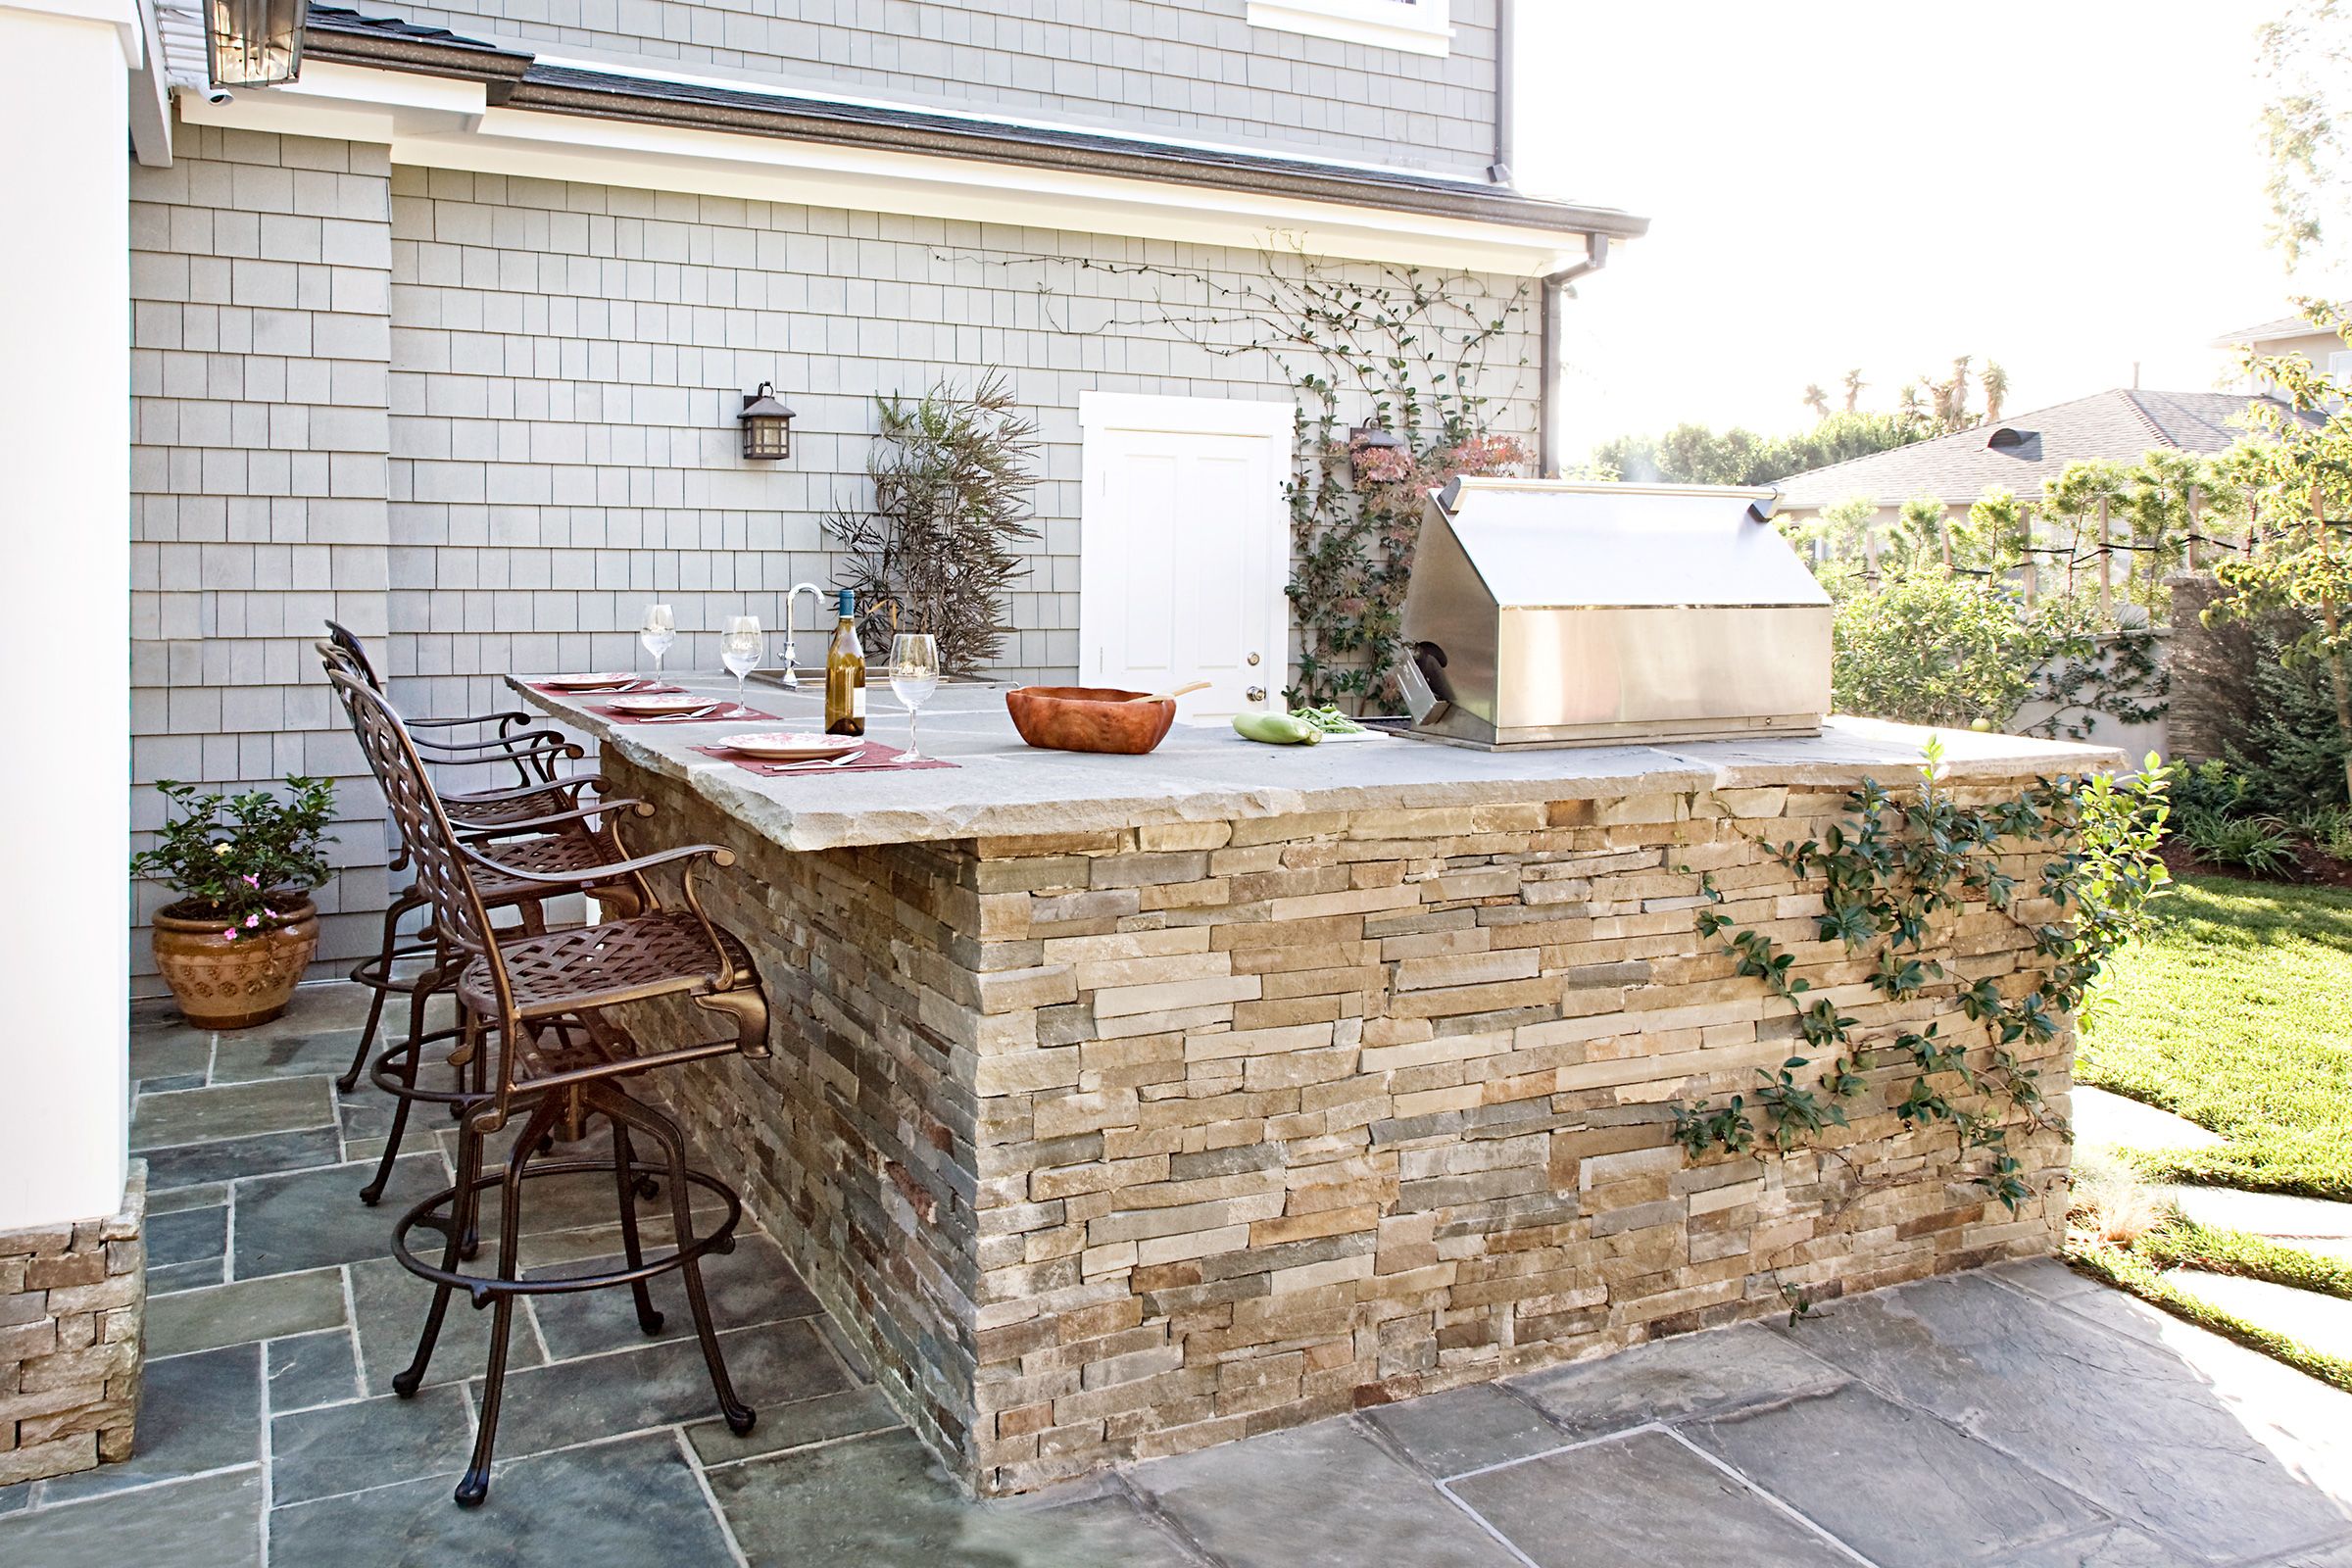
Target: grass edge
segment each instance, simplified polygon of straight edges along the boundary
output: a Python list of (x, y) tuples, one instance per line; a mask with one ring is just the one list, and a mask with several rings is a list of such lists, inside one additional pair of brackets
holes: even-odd
[(2259, 1327), (2235, 1314), (2214, 1306), (2167, 1283), (2153, 1265), (2132, 1252), (2106, 1245), (2082, 1245), (2070, 1238), (2061, 1260), (2078, 1272), (2124, 1291), (2172, 1315), (2230, 1340), (2347, 1393), (2352, 1393), (2352, 1361), (2315, 1350), (2291, 1337)]

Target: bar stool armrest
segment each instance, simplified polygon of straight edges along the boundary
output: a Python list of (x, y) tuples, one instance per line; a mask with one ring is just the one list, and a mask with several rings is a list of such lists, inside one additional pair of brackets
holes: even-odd
[(597, 804), (563, 812), (476, 828), (453, 824), (461, 838), (471, 844), (484, 845), (501, 838), (543, 833), (551, 828), (576, 823), (585, 823), (608, 814), (627, 811), (642, 817), (654, 816), (657, 809), (651, 802), (633, 798), (600, 798)]
[(722, 846), (707, 844), (678, 847), (577, 871), (530, 871), (503, 864), (466, 843), (459, 846), (468, 859), (503, 876), (554, 886), (577, 887), (621, 875), (636, 874), (670, 863), (707, 859), (720, 867), (734, 864), (734, 852)]

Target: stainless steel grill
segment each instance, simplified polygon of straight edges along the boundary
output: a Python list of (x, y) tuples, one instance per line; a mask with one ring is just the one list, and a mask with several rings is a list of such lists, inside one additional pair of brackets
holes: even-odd
[(1817, 733), (1830, 701), (1831, 605), (1825, 592), (1769, 519), (1777, 493), (1765, 489), (1458, 478), (1428, 503), (1402, 619), (1401, 678), (1416, 736), (1485, 749), (1555, 747)]

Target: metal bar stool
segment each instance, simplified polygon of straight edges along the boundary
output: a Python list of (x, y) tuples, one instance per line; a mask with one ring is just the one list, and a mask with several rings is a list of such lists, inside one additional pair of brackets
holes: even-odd
[[(506, 763), (515, 769), (516, 785), (445, 794), (452, 819), (469, 828), (529, 830), (542, 820), (577, 809), (583, 790), (602, 787), (602, 780), (589, 773), (557, 779), (555, 763), (584, 758), (584, 749), (554, 728), (532, 728), (531, 714), (514, 709), (466, 715), (408, 718), (419, 754), (434, 764)], [(396, 964), (431, 956), (429, 944), (401, 944), (398, 930), (409, 914), (424, 906), (425, 901), (413, 885), (402, 890), (385, 912), (379, 952), (356, 965), (348, 978), (372, 992), (369, 1011), (351, 1064), (336, 1081), (348, 1093), (368, 1062), (388, 993), (413, 990), (392, 975)], [(335, 620), (327, 619), (327, 640), (315, 645), (330, 676), (340, 667), (382, 696), (386, 689), (360, 637)], [(486, 724), (497, 730), (487, 739), (446, 739), (446, 732)], [(387, 869), (399, 871), (407, 866), (405, 846), (396, 853)], [(417, 730), (445, 732), (437, 737), (416, 736)]]
[[(751, 1431), (757, 1413), (736, 1396), (727, 1374), (699, 1267), (704, 1254), (731, 1250), (743, 1210), (737, 1194), (713, 1176), (687, 1167), (684, 1136), (672, 1118), (624, 1091), (624, 1080), (664, 1067), (724, 1054), (767, 1055), (768, 1004), (745, 946), (705, 914), (695, 891), (695, 863), (732, 864), (733, 853), (713, 845), (690, 846), (629, 858), (596, 872), (549, 872), (531, 878), (554, 890), (580, 886), (591, 876), (683, 866), (681, 903), (603, 924), (497, 940), (478, 891), (481, 877), (524, 875), (465, 842), (434, 796), (417, 754), (389, 705), (354, 677), (336, 678), (433, 906), (439, 936), (465, 958), (458, 986), (461, 1065), (496, 1064), (484, 1094), (462, 1107), (456, 1181), (404, 1213), (393, 1229), (393, 1253), (404, 1266), (436, 1287), (414, 1360), (392, 1380), (397, 1394), (413, 1396), (422, 1383), (454, 1292), (494, 1312), (480, 1422), (468, 1469), (454, 1494), (460, 1505), (477, 1505), (487, 1494), (516, 1298), (629, 1286), (641, 1327), (650, 1335), (662, 1327), (645, 1283), (660, 1272), (680, 1272), (719, 1408), (735, 1433)], [(610, 1172), (613, 1181), (625, 1268), (529, 1281), (519, 1277), (519, 1244), (523, 1184), (540, 1176)], [(648, 1053), (607, 1012), (625, 1004), (663, 997), (687, 999), (729, 1025), (729, 1039)], [(571, 1106), (612, 1122), (612, 1158), (543, 1158), (542, 1142)], [(667, 1252), (648, 1257), (633, 1205), (648, 1177), (666, 1176), (674, 1236)], [(475, 1229), (484, 1191), (501, 1194), (495, 1273), (464, 1270), (466, 1240)], [(518, 1115), (521, 1129), (501, 1168), (484, 1173), (485, 1141)], [(691, 1207), (697, 1189), (719, 1197), (725, 1214), (708, 1234), (696, 1235)], [(416, 1256), (407, 1239), (420, 1223), (443, 1232), (439, 1264)], [(631, 1135), (642, 1134), (661, 1149), (659, 1164), (640, 1163)]]
[[(387, 911), (381, 951), (355, 969), (352, 978), (373, 990), (369, 1015), (351, 1068), (338, 1082), (347, 1092), (368, 1064), (386, 995), (398, 990), (409, 997), (408, 1038), (372, 1057), (371, 1080), (396, 1100), (395, 1117), (374, 1176), (360, 1194), (368, 1205), (379, 1201), (401, 1150), (412, 1105), (422, 1102), (456, 1109), (483, 1091), (463, 1074), (448, 1092), (421, 1088), (416, 1081), (425, 1046), (456, 1039), (456, 1028), (425, 1029), (428, 999), (453, 987), (462, 966), (446, 944), (433, 937), (403, 945), (397, 931), (406, 912), (430, 905), (423, 893), (413, 884)], [(653, 814), (645, 802), (608, 797), (579, 807), (579, 790), (593, 780), (585, 775), (550, 781), (466, 797), (460, 804), (490, 821), (459, 829), (469, 841), (498, 844), (507, 863), (524, 873), (595, 871), (626, 858), (611, 825), (624, 811)], [(514, 911), (521, 935), (545, 932), (544, 901), (558, 892), (541, 881), (517, 876), (484, 876), (479, 889), (487, 909)], [(581, 887), (610, 915), (627, 915), (648, 906), (653, 893), (641, 875), (614, 873), (596, 877)], [(316, 645), (331, 681), (339, 675), (381, 694), (371, 666), (347, 633)], [(405, 978), (394, 974), (395, 963), (421, 962), (422, 967)], [(392, 862), (397, 870), (411, 858), (405, 842)], [(565, 807), (534, 815), (514, 815), (516, 809)]]

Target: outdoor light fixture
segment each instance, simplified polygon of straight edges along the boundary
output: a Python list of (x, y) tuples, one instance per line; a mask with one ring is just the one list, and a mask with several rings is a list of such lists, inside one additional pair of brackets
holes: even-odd
[(794, 416), (792, 411), (774, 397), (772, 383), (762, 382), (755, 393), (747, 394), (739, 418), (743, 429), (742, 455), (747, 459), (781, 460), (790, 457), (789, 425)]
[(307, 0), (204, 0), (209, 74), (219, 87), (260, 87), (296, 80), (299, 74), (308, 6)]
[(1367, 456), (1376, 452), (1404, 451), (1408, 444), (1402, 436), (1391, 430), (1375, 426), (1362, 426), (1350, 430), (1348, 439), (1351, 472), (1361, 478)]

